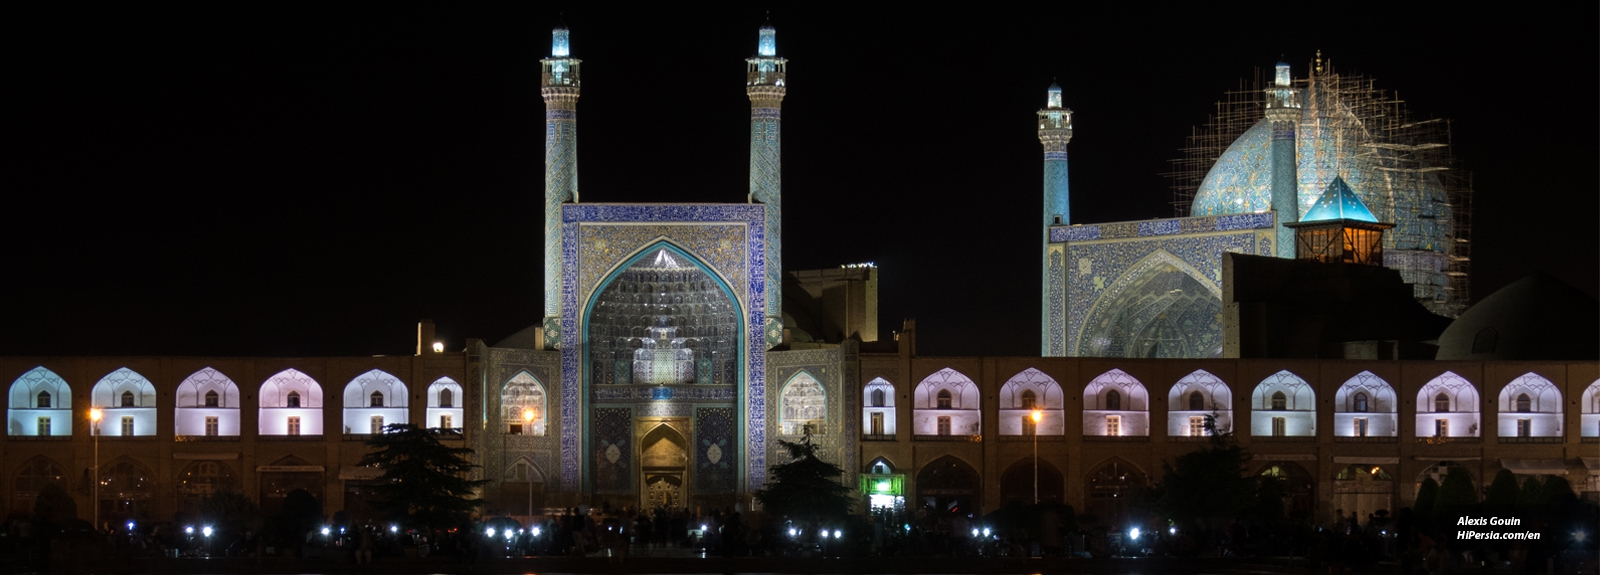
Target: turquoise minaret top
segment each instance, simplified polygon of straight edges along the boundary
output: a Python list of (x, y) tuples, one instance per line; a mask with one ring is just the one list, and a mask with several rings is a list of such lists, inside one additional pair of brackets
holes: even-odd
[(578, 202), (578, 187), (576, 149), (576, 105), (580, 92), (579, 60), (570, 57), (569, 31), (564, 26), (553, 29), (551, 56), (542, 60), (541, 93), (546, 106), (544, 224), (544, 327), (547, 346), (556, 347), (560, 339), (562, 268), (561, 207), (564, 202)]
[(759, 29), (758, 55), (747, 59), (747, 91), (751, 104), (749, 200), (766, 206), (765, 231), (766, 243), (765, 254), (766, 283), (764, 329), (768, 346), (777, 346), (782, 340), (781, 189), (781, 104), (786, 92), (786, 60), (776, 56), (775, 28), (768, 24)]

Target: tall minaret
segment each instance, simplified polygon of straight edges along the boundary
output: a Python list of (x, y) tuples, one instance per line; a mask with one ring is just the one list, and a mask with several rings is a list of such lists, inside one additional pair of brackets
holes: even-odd
[(1052, 300), (1050, 281), (1049, 226), (1070, 224), (1067, 148), (1072, 136), (1071, 110), (1063, 107), (1061, 89), (1058, 84), (1052, 83), (1047, 92), (1047, 108), (1038, 111), (1038, 136), (1043, 146), (1044, 158), (1043, 203), (1041, 277), (1042, 354), (1047, 356), (1060, 355), (1062, 350), (1052, 350), (1050, 335), (1053, 314), (1049, 312)]
[(765, 237), (766, 303), (766, 337), (769, 348), (782, 342), (781, 191), (781, 103), (786, 91), (786, 60), (776, 56), (775, 29), (768, 23), (759, 29), (758, 55), (747, 59), (747, 92), (751, 103), (750, 169), (749, 200), (766, 205)]
[(1272, 208), (1276, 214), (1276, 254), (1282, 258), (1295, 258), (1295, 232), (1288, 225), (1299, 221), (1299, 207), (1296, 144), (1296, 128), (1301, 118), (1301, 103), (1297, 89), (1293, 88), (1289, 64), (1280, 61), (1276, 66), (1273, 86), (1267, 90), (1267, 106), (1265, 117), (1271, 122), (1272, 138), (1270, 147), (1271, 161), (1271, 186)]
[(557, 347), (560, 341), (561, 293), (563, 270), (562, 252), (561, 207), (564, 202), (578, 202), (576, 142), (576, 105), (580, 92), (579, 60), (570, 57), (569, 30), (564, 26), (554, 28), (551, 56), (542, 60), (541, 91), (546, 107), (546, 122), (544, 218), (544, 255), (545, 259), (544, 322), (546, 347)]

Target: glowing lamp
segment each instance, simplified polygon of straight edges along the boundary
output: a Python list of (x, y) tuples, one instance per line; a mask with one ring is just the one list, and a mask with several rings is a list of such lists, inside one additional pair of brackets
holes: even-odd
[(1043, 411), (1040, 409), (1034, 409), (1031, 414), (1032, 421), (1036, 424), (1041, 422), (1043, 417)]
[(980, 532), (978, 528), (973, 528), (971, 533), (973, 537), (978, 537)]
[(90, 410), (89, 416), (92, 422), (98, 423), (102, 418), (103, 414), (102, 410), (98, 408), (95, 408)]
[(330, 535), (331, 531), (331, 529), (327, 527), (323, 527), (321, 530), (321, 534), (325, 536), (326, 536)]
[(212, 535), (213, 531), (212, 527), (207, 526), (202, 529), (203, 536), (208, 537)]
[(434, 353), (442, 353), (444, 350), (444, 344), (441, 342), (434, 342), (432, 346)]
[(126, 525), (128, 530), (131, 531), (134, 529), (135, 525), (134, 521), (129, 521)]
[(834, 533), (834, 538), (839, 538), (842, 536), (842, 532), (839, 530), (835, 530)]
[(191, 526), (187, 526), (185, 529), (185, 533), (188, 534), (192, 535), (195, 529)]
[(487, 528), (485, 532), (487, 537), (494, 537), (496, 531), (497, 530), (491, 527)]
[(984, 528), (983, 530), (983, 534), (986, 538), (987, 537), (991, 535), (991, 530), (988, 528)]
[(534, 410), (530, 409), (525, 409), (522, 414), (524, 421), (531, 423), (535, 418), (535, 414)]
[(393, 533), (397, 533), (398, 531), (398, 527), (396, 526), (391, 526), (390, 528), (390, 532)]
[(1131, 540), (1137, 541), (1140, 535), (1140, 529), (1136, 528), (1132, 528), (1129, 532), (1129, 536)]

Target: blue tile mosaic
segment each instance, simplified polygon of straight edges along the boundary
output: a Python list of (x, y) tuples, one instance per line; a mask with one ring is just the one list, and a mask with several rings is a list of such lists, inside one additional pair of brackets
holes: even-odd
[[(767, 305), (766, 234), (768, 207), (758, 204), (565, 204), (562, 211), (562, 330), (561, 473), (563, 490), (577, 491), (583, 480), (583, 405), (589, 398), (579, 389), (586, 384), (581, 372), (581, 302), (587, 302), (608, 271), (640, 251), (663, 240), (676, 242), (681, 235), (690, 244), (704, 245), (705, 252), (697, 252), (712, 271), (729, 282), (738, 299), (746, 306), (746, 381), (741, 399), (745, 402), (743, 426), (752, 430), (744, 445), (748, 456), (743, 475), (749, 489), (758, 489), (765, 484), (765, 339), (762, 328)], [(689, 389), (674, 389), (674, 402), (660, 402), (670, 407)], [(611, 245), (612, 240), (622, 241), (622, 245)], [(706, 231), (713, 227), (724, 231)]]

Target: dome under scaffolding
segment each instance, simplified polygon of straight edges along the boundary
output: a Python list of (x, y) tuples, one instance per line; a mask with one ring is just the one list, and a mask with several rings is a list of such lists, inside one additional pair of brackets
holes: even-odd
[[(1335, 178), (1342, 178), (1380, 220), (1396, 224), (1385, 236), (1384, 265), (1400, 272), (1420, 302), (1437, 314), (1456, 317), (1469, 301), (1468, 283), (1470, 235), (1471, 175), (1460, 169), (1450, 151), (1450, 123), (1443, 119), (1412, 121), (1400, 99), (1375, 87), (1371, 77), (1336, 73), (1319, 58), (1311, 76), (1292, 80), (1301, 95), (1301, 116), (1295, 132), (1298, 201), (1301, 215), (1307, 212)], [(1271, 211), (1271, 121), (1263, 118), (1268, 102), (1268, 79), (1259, 68), (1253, 83), (1226, 93), (1207, 123), (1192, 130), (1180, 158), (1170, 161), (1175, 216), (1197, 216), (1253, 213)]]

